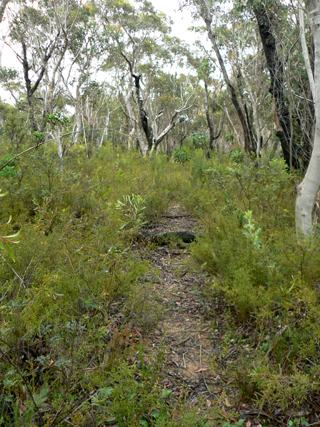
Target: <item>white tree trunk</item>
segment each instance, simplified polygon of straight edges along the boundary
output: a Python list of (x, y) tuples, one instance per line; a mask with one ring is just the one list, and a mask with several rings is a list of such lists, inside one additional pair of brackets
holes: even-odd
[(101, 135), (100, 141), (98, 143), (98, 148), (101, 148), (103, 144), (104, 138), (106, 138), (107, 140), (108, 135), (110, 119), (110, 115), (111, 113), (109, 110), (108, 113), (105, 119), (105, 122), (103, 131)]
[(300, 38), (303, 56), (308, 76), (310, 86), (313, 97), (315, 92), (314, 80), (311, 66), (310, 61), (307, 45), (305, 35), (304, 14), (304, 13), (303, 9), (301, 5), (299, 5), (299, 16), (300, 34)]
[(257, 149), (256, 153), (257, 159), (259, 159), (261, 148), (261, 130), (260, 126), (259, 113), (257, 97), (253, 93), (252, 89), (250, 85), (249, 78), (245, 69), (245, 65), (242, 53), (240, 48), (239, 52), (242, 65), (242, 72), (243, 76), (250, 98), (252, 106), (253, 111), (253, 115), (256, 128), (257, 145)]
[(315, 54), (314, 79), (314, 89), (315, 113), (316, 125), (313, 152), (311, 158), (305, 177), (297, 189), (298, 192), (296, 202), (296, 230), (298, 237), (305, 236), (310, 236), (312, 229), (312, 213), (315, 197), (320, 185), (320, 5), (319, 0), (306, 0), (306, 8), (314, 40)]

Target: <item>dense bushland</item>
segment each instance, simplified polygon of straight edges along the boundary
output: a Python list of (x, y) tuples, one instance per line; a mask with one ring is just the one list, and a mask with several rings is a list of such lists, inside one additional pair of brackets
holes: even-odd
[(261, 161), (260, 165), (249, 161), (239, 152), (233, 152), (228, 160), (221, 158), (215, 159), (203, 170), (198, 166), (190, 173), (201, 183), (190, 199), (186, 197), (185, 202), (203, 224), (205, 230), (204, 235), (193, 247), (191, 252), (194, 264), (207, 274), (207, 295), (219, 309), (224, 308), (228, 313), (229, 328), (235, 330), (226, 340), (236, 340), (242, 357), (230, 366), (230, 372), (235, 378), (239, 387), (241, 397), (245, 402), (256, 401), (262, 409), (265, 404), (274, 405), (283, 410), (293, 407), (297, 410), (308, 397), (319, 390), (319, 318), (317, 311), (319, 296), (319, 237), (316, 231), (312, 242), (298, 242), (294, 234), (294, 215), (295, 177), (289, 174), (282, 160), (276, 159)]
[[(297, 242), (294, 233), (295, 177), (288, 172), (283, 161), (279, 159), (252, 161), (239, 151), (206, 160), (202, 151), (189, 147), (170, 158), (160, 155), (143, 158), (135, 152), (119, 152), (102, 147), (89, 160), (78, 146), (73, 146), (62, 164), (50, 147), (40, 147), (27, 158), (19, 158), (1, 173), (1, 189), (9, 193), (1, 201), (2, 235), (9, 235), (22, 228), (19, 244), (13, 247), (16, 263), (5, 249), (1, 252), (1, 280), (0, 419), (3, 425), (55, 425), (186, 426), (219, 424), (223, 418), (217, 401), (204, 415), (171, 398), (161, 384), (165, 353), (163, 348), (153, 362), (145, 363), (142, 336), (152, 331), (161, 315), (161, 306), (150, 292), (151, 286), (146, 276), (150, 268), (148, 261), (148, 246), (137, 244), (135, 238), (140, 228), (159, 218), (172, 202), (179, 202), (192, 212), (202, 226), (202, 234), (190, 249), (191, 256), (189, 267), (206, 277), (206, 295), (211, 305), (214, 318), (222, 315), (226, 322), (223, 334), (226, 351), (231, 341), (236, 343), (239, 355), (236, 365), (229, 364), (229, 375), (235, 378), (239, 399), (280, 408), (298, 410), (309, 396), (319, 392), (319, 318), (318, 314), (320, 265), (317, 234), (312, 242)], [(212, 365), (219, 369), (219, 360), (212, 360)], [(11, 214), (11, 224), (5, 224)]]

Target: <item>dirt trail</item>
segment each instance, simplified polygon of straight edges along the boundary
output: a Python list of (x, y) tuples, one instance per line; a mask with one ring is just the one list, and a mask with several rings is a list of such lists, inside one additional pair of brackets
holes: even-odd
[[(236, 367), (242, 349), (248, 347), (252, 337), (250, 327), (238, 326), (236, 333), (241, 337), (241, 346), (233, 339), (224, 342), (224, 336), (227, 331), (225, 315), (220, 309), (216, 310), (206, 302), (203, 279), (200, 274), (191, 272), (187, 265), (189, 254), (188, 245), (183, 249), (176, 244), (156, 246), (148, 255), (152, 267), (158, 274), (150, 272), (148, 279), (153, 285), (153, 297), (157, 298), (162, 311), (161, 318), (153, 332), (147, 338), (146, 352), (152, 359), (162, 347), (167, 350), (167, 361), (163, 385), (175, 396), (187, 396), (188, 402), (195, 407), (200, 401), (207, 403), (203, 408), (206, 412), (213, 405), (219, 405), (220, 413), (226, 421), (232, 413), (232, 425), (237, 425), (237, 419), (245, 420), (245, 427), (261, 427), (266, 420), (271, 425), (286, 425), (285, 414), (279, 413), (278, 408), (268, 414), (239, 399), (239, 390), (233, 378), (227, 378), (230, 374), (228, 366)], [(171, 207), (158, 223), (151, 226), (150, 230), (159, 233), (186, 231), (200, 235), (201, 231), (195, 219), (178, 204)], [(235, 420), (235, 413), (239, 413)], [(202, 412), (199, 406), (198, 412)]]
[[(200, 274), (190, 271), (187, 265), (189, 254), (189, 245), (182, 249), (177, 245), (173, 244), (155, 247), (148, 255), (151, 265), (158, 274), (151, 273), (148, 279), (153, 285), (154, 296), (158, 299), (162, 310), (161, 319), (153, 332), (147, 337), (147, 352), (152, 358), (161, 348), (165, 348), (167, 352), (167, 361), (163, 385), (175, 396), (187, 396), (187, 401), (193, 406), (197, 406), (201, 402), (205, 404), (204, 410), (208, 413), (209, 408), (218, 404), (221, 413), (225, 420), (229, 419), (228, 414), (238, 412), (240, 417), (246, 420), (246, 426), (255, 427), (261, 427), (261, 412), (242, 402), (239, 406), (238, 392), (233, 380), (229, 378), (226, 367), (230, 363), (235, 364), (239, 353), (236, 343), (229, 343), (226, 349), (223, 343), (223, 336), (226, 330), (224, 316), (213, 308), (206, 300), (204, 293), (204, 283)], [(151, 227), (152, 231), (162, 233), (185, 231), (201, 234), (199, 223), (179, 205), (172, 206), (158, 223)], [(246, 334), (240, 327), (239, 333)]]
[[(218, 382), (210, 365), (210, 358), (217, 349), (216, 335), (212, 328), (212, 323), (210, 310), (201, 291), (203, 284), (202, 280), (197, 274), (188, 272), (184, 264), (188, 254), (188, 249), (180, 249), (173, 245), (156, 247), (150, 254), (151, 265), (160, 271), (153, 288), (157, 295), (163, 308), (161, 319), (157, 326), (155, 331), (149, 339), (149, 346), (156, 348), (164, 343), (169, 350), (165, 384), (174, 393), (179, 395), (182, 387), (188, 391), (188, 398), (196, 405), (200, 397), (209, 401), (213, 394), (212, 388), (207, 385)], [(162, 232), (183, 231), (191, 231), (196, 233), (200, 230), (196, 222), (181, 206), (177, 205), (170, 208), (153, 230)]]

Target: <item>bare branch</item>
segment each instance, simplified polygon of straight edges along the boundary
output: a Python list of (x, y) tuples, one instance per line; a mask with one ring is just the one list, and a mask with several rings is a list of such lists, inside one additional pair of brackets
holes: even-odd
[(122, 51), (120, 52), (123, 58), (125, 59), (129, 66), (130, 74), (133, 75), (133, 64), (131, 62), (123, 52)]
[(194, 92), (187, 97), (187, 98), (183, 106), (182, 106), (178, 109), (172, 114), (170, 122), (168, 126), (163, 130), (159, 136), (155, 139), (153, 149), (156, 149), (161, 142), (168, 133), (179, 123), (185, 122), (186, 118), (184, 117), (180, 117), (176, 119), (177, 115), (185, 111), (186, 111), (194, 106), (194, 103), (190, 105), (187, 105), (189, 101), (194, 94)]

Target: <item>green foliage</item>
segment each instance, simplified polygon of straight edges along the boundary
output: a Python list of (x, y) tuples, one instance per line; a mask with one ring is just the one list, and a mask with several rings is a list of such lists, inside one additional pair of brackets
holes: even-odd
[(21, 149), (25, 142), (27, 141), (28, 133), (26, 129), (26, 122), (27, 118), (26, 114), (16, 111), (12, 109), (7, 116), (4, 126), (4, 134), (9, 141), (11, 146), (16, 150)]
[(206, 149), (208, 145), (208, 143), (206, 135), (203, 133), (200, 134), (196, 132), (193, 132), (192, 135), (192, 142), (193, 148), (198, 149)]
[(245, 420), (243, 419), (238, 420), (235, 424), (233, 422), (232, 424), (228, 422), (229, 423), (224, 423), (222, 427), (238, 427), (242, 426), (245, 422)]
[(136, 194), (130, 195), (124, 195), (122, 201), (118, 200), (116, 204), (116, 209), (120, 210), (123, 214), (126, 219), (120, 228), (120, 229), (127, 228), (133, 229), (137, 229), (143, 225), (143, 214), (146, 207), (145, 205), (145, 201), (140, 195)]
[(261, 241), (259, 237), (259, 234), (261, 230), (260, 228), (256, 229), (255, 228), (254, 222), (252, 218), (252, 211), (248, 211), (244, 213), (244, 218), (247, 222), (247, 224), (244, 224), (243, 227), (244, 229), (243, 234), (250, 239), (251, 239), (253, 244), (256, 249), (259, 249), (261, 245)]
[(45, 141), (45, 134), (43, 132), (35, 131), (34, 134), (35, 139), (37, 143), (41, 143)]
[(12, 177), (17, 175), (17, 169), (16, 171), (17, 162), (14, 160), (9, 163), (8, 162), (11, 160), (12, 156), (8, 155), (1, 160), (0, 164), (0, 168), (6, 164), (7, 162), (9, 164), (6, 166), (1, 170), (0, 171), (0, 177)]
[(49, 124), (53, 127), (59, 124), (63, 126), (68, 126), (69, 122), (70, 124), (70, 119), (64, 115), (60, 112), (56, 112), (53, 114), (47, 114), (44, 118), (48, 124)]
[(187, 162), (191, 159), (191, 154), (186, 147), (179, 147), (175, 149), (173, 153), (173, 157), (175, 162), (183, 164)]
[(9, 228), (20, 229), (23, 224), (23, 238), (14, 251), (16, 261), (14, 271), (9, 262), (1, 262), (0, 278), (3, 288), (0, 311), (2, 323), (1, 331), (0, 362), (1, 382), (0, 415), (5, 425), (50, 425), (56, 416), (56, 425), (67, 425), (66, 419), (75, 425), (88, 422), (88, 410), (93, 411), (98, 424), (114, 420), (121, 425), (194, 426), (198, 417), (193, 407), (186, 410), (182, 403), (173, 416), (169, 401), (175, 406), (170, 393), (162, 386), (164, 359), (159, 353), (157, 361), (137, 358), (136, 328), (144, 334), (152, 332), (163, 312), (145, 275), (150, 269), (147, 257), (134, 248), (133, 237), (147, 219), (158, 218), (175, 195), (179, 198), (180, 183), (186, 177), (181, 165), (169, 162), (165, 155), (143, 160), (137, 153), (120, 153), (113, 157), (111, 150), (103, 149), (89, 160), (78, 147), (73, 147), (65, 161), (63, 172), (59, 171), (57, 157), (50, 147), (40, 147), (24, 162), (24, 179), (19, 181), (19, 175), (3, 177), (3, 189), (15, 188), (2, 201), (2, 215), (4, 220), (11, 214), (13, 224), (6, 224), (6, 238), (16, 241), (17, 231), (7, 232)]
[(289, 427), (304, 426), (309, 426), (309, 424), (305, 419), (305, 417), (303, 417), (300, 419), (295, 418), (292, 422), (292, 420), (289, 420), (288, 425)]
[[(297, 407), (311, 394), (317, 390), (318, 367), (318, 320), (315, 314), (318, 304), (318, 282), (320, 275), (318, 260), (320, 249), (320, 240), (303, 244), (296, 241), (294, 233), (294, 184), (282, 161), (275, 159), (268, 161), (262, 160), (260, 166), (252, 163), (244, 156), (240, 160), (237, 154), (237, 160), (222, 158), (218, 163), (215, 159), (207, 165), (202, 181), (189, 190), (185, 197), (185, 202), (203, 222), (204, 236), (193, 245), (191, 252), (194, 267), (203, 269), (207, 276), (207, 292), (214, 301), (219, 301), (219, 307), (223, 306), (235, 325), (250, 324), (252, 337), (249, 348), (243, 348), (241, 361), (230, 365), (230, 375), (234, 375), (242, 400), (250, 402), (254, 400), (261, 408), (265, 405), (276, 405), (286, 410), (290, 405)], [(253, 338), (255, 333), (259, 336), (258, 340)], [(311, 362), (306, 364), (306, 358)]]
[[(207, 299), (229, 320), (229, 329), (225, 336), (225, 349), (229, 352), (230, 339), (236, 339), (239, 356), (235, 364), (230, 362), (227, 374), (233, 378), (241, 399), (259, 406), (274, 405), (285, 410), (288, 406), (298, 408), (308, 396), (319, 392), (318, 345), (320, 341), (319, 306), (319, 246), (316, 240), (312, 243), (297, 243), (294, 234), (294, 183), (281, 160), (261, 161), (259, 167), (245, 156), (237, 163), (229, 154), (206, 160), (201, 149), (192, 151), (191, 160), (183, 164), (159, 155), (143, 159), (138, 153), (117, 152), (104, 148), (88, 159), (81, 147), (73, 147), (65, 160), (63, 171), (59, 170), (57, 157), (50, 147), (40, 147), (25, 162), (23, 179), (16, 175), (2, 177), (4, 191), (15, 189), (2, 199), (2, 224), (11, 214), (13, 219), (3, 234), (15, 240), (22, 225), (23, 237), (14, 252), (16, 262), (13, 270), (9, 262), (1, 262), (0, 278), (3, 288), (0, 312), (2, 322), (0, 354), (1, 416), (5, 425), (50, 425), (56, 416), (56, 425), (85, 425), (90, 422), (88, 413), (93, 413), (98, 424), (117, 423), (121, 425), (165, 427), (223, 425), (219, 401), (213, 402), (210, 414), (199, 417), (198, 407), (190, 408), (183, 399), (177, 401), (161, 383), (164, 378), (165, 348), (154, 357), (144, 352), (137, 332), (151, 335), (163, 311), (149, 281), (148, 248), (140, 247), (134, 239), (137, 232), (147, 221), (158, 219), (173, 201), (184, 204), (201, 222), (201, 236), (190, 248), (190, 267), (204, 274)], [(236, 335), (244, 326), (250, 328), (249, 339)], [(228, 423), (239, 425), (240, 420)]]
[(232, 163), (234, 164), (238, 164), (243, 162), (244, 160), (244, 152), (242, 150), (238, 149), (234, 150), (232, 150), (231, 155)]
[[(5, 248), (8, 253), (11, 259), (15, 262), (15, 257), (11, 247), (10, 244), (18, 244), (19, 242), (17, 239), (21, 232), (21, 228), (19, 231), (13, 234), (4, 236), (1, 233), (0, 238), (0, 249), (4, 250)], [(6, 193), (0, 193), (0, 198), (4, 197), (8, 194)], [(10, 224), (12, 218), (10, 215), (7, 225)], [(4, 260), (3, 256), (2, 259)]]

